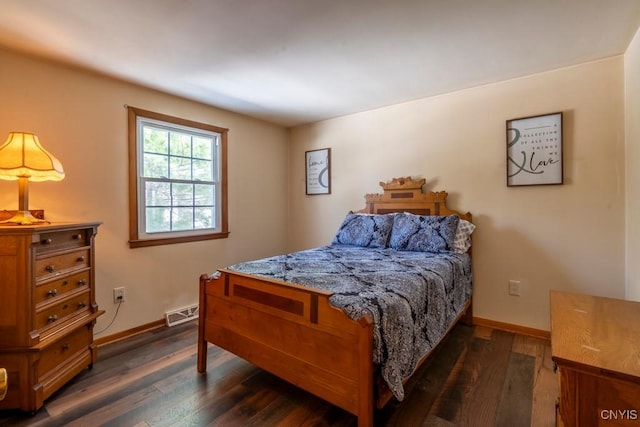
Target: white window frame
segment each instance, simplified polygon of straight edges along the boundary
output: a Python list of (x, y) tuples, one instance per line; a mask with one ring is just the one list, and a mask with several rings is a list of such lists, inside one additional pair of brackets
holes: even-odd
[[(228, 129), (200, 123), (143, 110), (128, 106), (129, 112), (130, 194), (130, 247), (139, 247), (213, 239), (228, 237), (226, 182), (226, 143)], [(183, 180), (168, 177), (158, 178), (143, 177), (143, 129), (145, 125), (196, 136), (203, 136), (214, 139), (215, 146), (213, 156), (214, 166), (214, 174), (213, 181)], [(215, 223), (213, 228), (197, 228), (185, 230), (146, 232), (146, 211), (147, 203), (144, 188), (147, 181), (174, 183), (187, 183), (192, 184), (200, 182), (213, 185), (215, 193), (214, 207)]]

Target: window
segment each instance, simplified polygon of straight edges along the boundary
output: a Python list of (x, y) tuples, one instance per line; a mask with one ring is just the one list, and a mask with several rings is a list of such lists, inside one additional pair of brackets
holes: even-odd
[(130, 248), (141, 247), (228, 237), (226, 181), (226, 157), (227, 129), (177, 118), (128, 106), (129, 116), (129, 150), (130, 176), (129, 180), (130, 216)]

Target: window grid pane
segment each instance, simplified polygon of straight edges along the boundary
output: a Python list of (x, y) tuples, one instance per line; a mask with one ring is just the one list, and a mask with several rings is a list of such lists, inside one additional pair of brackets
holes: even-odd
[(143, 128), (143, 169), (142, 176), (149, 178), (166, 178), (178, 180), (186, 180), (218, 182), (216, 154), (218, 149), (218, 136), (205, 137), (197, 134), (192, 135), (182, 132), (175, 131), (145, 124)]
[(215, 228), (216, 220), (216, 206), (215, 202), (216, 184), (191, 183), (151, 180), (144, 180), (146, 199), (145, 211), (146, 215), (146, 222), (145, 233), (152, 233)]
[(141, 151), (142, 162), (141, 181), (145, 217), (143, 221), (145, 233), (156, 233), (210, 229), (216, 229), (216, 199), (218, 180), (218, 135), (204, 135), (198, 132), (191, 133), (187, 130), (144, 122), (141, 127), (143, 141)]

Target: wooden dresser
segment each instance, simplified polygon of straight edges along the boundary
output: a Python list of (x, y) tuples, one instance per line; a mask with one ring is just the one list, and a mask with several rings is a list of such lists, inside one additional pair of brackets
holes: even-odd
[(558, 424), (566, 426), (640, 426), (640, 303), (631, 301), (552, 291), (550, 295), (551, 311), (551, 334), (552, 360), (557, 364), (560, 384), (560, 395), (558, 413)]
[(94, 278), (94, 238), (100, 223), (60, 223), (54, 224), (26, 226), (0, 226), (0, 366), (7, 369), (9, 388), (5, 399), (0, 402), (0, 409), (16, 408), (33, 413), (42, 406), (44, 400), (79, 372), (96, 362), (96, 350), (93, 340), (93, 328), (97, 317), (102, 314), (95, 301)]

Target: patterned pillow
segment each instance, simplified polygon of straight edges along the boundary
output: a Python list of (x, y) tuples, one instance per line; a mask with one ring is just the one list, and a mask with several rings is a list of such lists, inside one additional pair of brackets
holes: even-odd
[(473, 223), (462, 219), (460, 219), (456, 232), (453, 246), (454, 252), (459, 253), (466, 253), (471, 246), (471, 235), (476, 227)]
[(348, 213), (333, 240), (331, 244), (338, 244), (376, 248), (386, 248), (393, 224), (393, 215), (360, 214)]
[(389, 243), (389, 247), (397, 250), (429, 252), (443, 252), (453, 250), (453, 244), (456, 231), (459, 221), (458, 215), (440, 216), (424, 216), (407, 213), (396, 214)]

